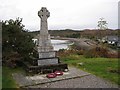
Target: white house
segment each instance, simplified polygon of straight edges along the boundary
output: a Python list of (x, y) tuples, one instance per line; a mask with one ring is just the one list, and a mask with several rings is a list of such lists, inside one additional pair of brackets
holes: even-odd
[(107, 43), (112, 45), (117, 44), (115, 45), (120, 46), (119, 44), (120, 42), (119, 41), (119, 37), (117, 36), (107, 36), (102, 38), (102, 42), (107, 42)]

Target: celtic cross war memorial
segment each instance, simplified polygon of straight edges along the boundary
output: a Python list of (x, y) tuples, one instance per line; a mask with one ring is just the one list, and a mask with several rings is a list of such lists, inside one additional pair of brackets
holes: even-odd
[(32, 60), (32, 63), (26, 64), (27, 68), (25, 69), (29, 72), (34, 73), (42, 73), (53, 72), (57, 70), (64, 71), (68, 70), (68, 68), (67, 64), (61, 63), (59, 59), (60, 58), (56, 56), (56, 51), (54, 51), (53, 47), (51, 42), (50, 35), (48, 32), (48, 25), (47, 20), (49, 16), (50, 18), (50, 12), (45, 8), (47, 7), (42, 7), (40, 11), (38, 11), (38, 15), (40, 18), (40, 28), (39, 41), (38, 39), (39, 43), (37, 49), (39, 56), (39, 58)]

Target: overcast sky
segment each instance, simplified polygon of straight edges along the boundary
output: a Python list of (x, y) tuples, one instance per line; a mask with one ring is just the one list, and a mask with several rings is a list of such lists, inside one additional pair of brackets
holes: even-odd
[(41, 8), (42, 7), (47, 7), (50, 13), (50, 17), (48, 19), (48, 27), (50, 30), (63, 29), (74, 29), (78, 30), (87, 29), (93, 29), (97, 28), (97, 22), (102, 16), (108, 23), (108, 28), (117, 29), (118, 27), (118, 1), (120, 0), (0, 0), (0, 20), (3, 20), (14, 19), (18, 17), (23, 18), (23, 22), (21, 22), (25, 25), (25, 29), (31, 30), (39, 30), (40, 28), (40, 19), (37, 14), (38, 14), (38, 12)]

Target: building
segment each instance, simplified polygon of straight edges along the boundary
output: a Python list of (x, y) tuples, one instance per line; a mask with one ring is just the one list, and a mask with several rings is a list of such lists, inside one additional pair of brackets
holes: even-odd
[(118, 36), (107, 36), (102, 38), (102, 42), (107, 42), (109, 44), (114, 45), (118, 45), (116, 46), (120, 47), (120, 43), (119, 38)]

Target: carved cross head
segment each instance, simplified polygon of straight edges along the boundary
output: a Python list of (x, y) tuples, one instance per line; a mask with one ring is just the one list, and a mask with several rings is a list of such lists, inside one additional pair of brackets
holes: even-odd
[(50, 12), (45, 8), (47, 7), (42, 7), (40, 11), (38, 11), (38, 16), (41, 18), (47, 17), (47, 19), (50, 15)]

